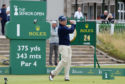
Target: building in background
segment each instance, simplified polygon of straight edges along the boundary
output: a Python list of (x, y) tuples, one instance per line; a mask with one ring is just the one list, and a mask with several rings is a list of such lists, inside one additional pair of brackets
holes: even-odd
[(65, 3), (64, 5), (64, 0), (47, 0), (47, 20), (50, 20), (48, 21), (53, 20), (58, 20), (58, 17), (62, 15), (64, 15), (64, 7)]
[(75, 12), (77, 7), (81, 7), (84, 15), (89, 20), (98, 20), (100, 19), (100, 15), (104, 13), (103, 12), (104, 10), (108, 10), (111, 14), (112, 13), (115, 18), (120, 21), (125, 21), (125, 0), (64, 0), (66, 5), (68, 6), (65, 6), (65, 12), (66, 16), (70, 17), (74, 17), (73, 16)]
[(125, 0), (122, 0), (118, 2), (118, 7), (117, 5), (118, 9), (117, 7), (118, 11), (118, 19), (121, 21), (125, 21)]
[[(60, 15), (64, 15), (64, 0), (25, 0), (28, 1), (47, 1), (47, 20), (50, 20), (48, 21), (53, 20), (58, 20), (58, 18)], [(6, 4), (8, 7), (9, 3), (10, 0), (0, 0), (0, 9), (2, 6), (2, 4)]]
[(0, 9), (2, 6), (2, 4), (6, 4), (6, 6), (9, 6), (9, 0), (0, 0)]
[[(87, 18), (89, 20), (98, 20), (100, 19), (100, 15), (104, 13), (103, 12), (104, 10), (108, 10), (111, 14), (112, 13), (115, 18), (120, 21), (125, 21), (125, 0), (44, 0), (47, 1), (47, 20), (57, 20), (60, 15), (64, 15), (68, 17), (73, 17), (74, 14), (76, 10), (76, 8), (80, 6), (82, 9), (83, 13)], [(1, 8), (2, 4), (5, 4), (3, 3), (7, 4), (8, 7), (9, 4), (9, 0), (0, 0), (0, 6)], [(29, 0), (32, 1), (43, 1), (41, 0)]]

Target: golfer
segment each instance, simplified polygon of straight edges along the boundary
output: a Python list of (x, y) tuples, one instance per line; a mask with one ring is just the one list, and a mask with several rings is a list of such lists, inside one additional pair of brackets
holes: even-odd
[(75, 21), (70, 21), (71, 27), (72, 28), (69, 28), (66, 26), (67, 22), (67, 18), (64, 16), (60, 16), (59, 19), (59, 26), (58, 30), (59, 42), (59, 52), (61, 55), (61, 60), (55, 69), (56, 70), (51, 71), (50, 73), (49, 80), (51, 80), (52, 81), (54, 77), (55, 76), (59, 74), (59, 73), (62, 69), (64, 66), (65, 74), (65, 81), (70, 81), (69, 74), (71, 64), (71, 60), (72, 52), (70, 44), (70, 39), (69, 34), (74, 32), (75, 26)]

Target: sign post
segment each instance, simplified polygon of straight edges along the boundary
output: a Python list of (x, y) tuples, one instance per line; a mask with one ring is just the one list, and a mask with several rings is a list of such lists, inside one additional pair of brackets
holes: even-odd
[(46, 74), (46, 39), (49, 38), (50, 34), (50, 25), (47, 21), (46, 23), (46, 1), (41, 1), (23, 0), (10, 0), (10, 11), (11, 9), (10, 16), (10, 23), (9, 21), (6, 25), (6, 37), (10, 39), (10, 73), (13, 74)]
[(96, 22), (94, 21), (83, 21), (85, 22), (81, 21), (77, 21), (76, 25), (76, 29), (74, 33), (70, 35), (71, 45), (90, 45), (94, 46), (94, 68), (96, 68), (96, 63), (100, 69), (100, 66), (97, 59), (96, 54)]

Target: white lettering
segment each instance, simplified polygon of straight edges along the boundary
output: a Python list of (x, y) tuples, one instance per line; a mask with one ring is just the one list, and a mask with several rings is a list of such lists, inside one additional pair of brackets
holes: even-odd
[(29, 63), (24, 61), (21, 61), (21, 68), (23, 66), (28, 67), (32, 66), (31, 65), (30, 61)]

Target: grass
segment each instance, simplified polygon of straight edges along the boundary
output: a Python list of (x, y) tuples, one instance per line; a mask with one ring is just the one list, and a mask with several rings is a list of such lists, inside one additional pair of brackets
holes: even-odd
[[(125, 68), (125, 65), (100, 65), (102, 69), (103, 68)], [(78, 66), (75, 68), (93, 68), (93, 66)]]
[(0, 84), (4, 84), (3, 78), (6, 77), (8, 78), (8, 84), (124, 84), (125, 82), (125, 77), (115, 77), (115, 80), (102, 80), (102, 77), (100, 76), (72, 76), (74, 75), (70, 76), (70, 80), (69, 82), (65, 82), (64, 80), (64, 76), (63, 75), (57, 76), (55, 77), (53, 81), (49, 81), (48, 79), (48, 75), (1, 75), (0, 78)]
[[(125, 65), (100, 65), (102, 69), (103, 68), (125, 68)], [(71, 67), (78, 68), (93, 68), (93, 65), (90, 65), (86, 66), (73, 66)], [(0, 67), (10, 67), (7, 65), (0, 65)], [(47, 66), (50, 67), (55, 67), (53, 66)]]
[[(103, 68), (125, 68), (125, 65), (100, 65), (102, 69)], [(89, 65), (87, 66), (71, 66), (74, 68), (93, 68), (93, 65)], [(47, 66), (50, 67), (55, 67), (53, 66)]]
[(114, 57), (125, 61), (125, 33), (117, 33), (119, 34), (115, 33), (115, 34), (111, 36), (111, 35), (107, 33), (103, 33), (98, 35), (98, 40), (100, 41), (97, 46), (99, 48), (106, 52), (110, 55)]
[(6, 65), (0, 64), (0, 67), (9, 67), (9, 65)]

